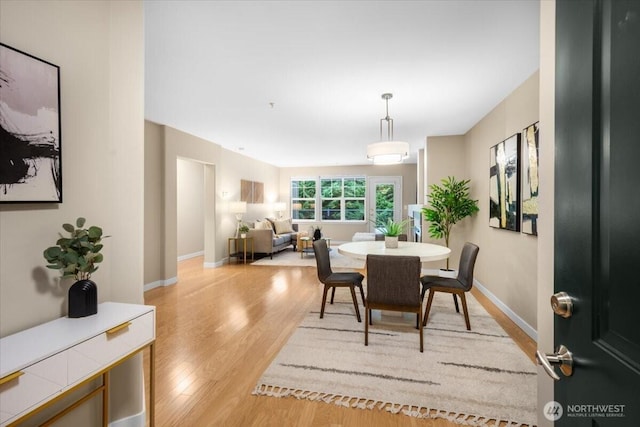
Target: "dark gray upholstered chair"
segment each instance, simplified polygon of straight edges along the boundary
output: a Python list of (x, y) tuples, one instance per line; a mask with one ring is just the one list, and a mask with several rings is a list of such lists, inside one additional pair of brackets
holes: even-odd
[(334, 300), (335, 290), (338, 287), (347, 287), (350, 289), (358, 323), (361, 319), (354, 287), (358, 287), (364, 304), (365, 299), (362, 282), (364, 277), (361, 273), (355, 272), (332, 272), (330, 261), (329, 252), (326, 241), (323, 239), (313, 241), (313, 247), (316, 260), (318, 277), (320, 282), (324, 284), (323, 296), (320, 314), (320, 318), (323, 318), (328, 291), (331, 287), (332, 291), (330, 303), (333, 304)]
[[(398, 241), (407, 241), (408, 239), (407, 234), (402, 234), (398, 235)], [(382, 234), (377, 234), (376, 232), (375, 239), (377, 241), (383, 241), (385, 240), (385, 236)]]
[(419, 257), (415, 256), (368, 255), (366, 260), (367, 270), (367, 296), (365, 304), (365, 345), (368, 345), (368, 331), (372, 309), (388, 310), (395, 311), (417, 313), (420, 341), (420, 351), (423, 352), (423, 328), (421, 320), (422, 304), (420, 289), (421, 262)]
[(451, 293), (453, 297), (456, 311), (459, 313), (459, 309), (457, 296), (460, 296), (462, 303), (464, 316), (467, 330), (471, 330), (470, 323), (466, 301), (465, 293), (471, 290), (473, 283), (473, 273), (476, 260), (479, 251), (479, 247), (472, 243), (467, 242), (464, 246), (461, 254), (457, 278), (445, 278), (437, 276), (423, 276), (420, 280), (422, 285), (421, 298), (424, 299), (425, 293), (429, 290), (429, 296), (423, 319), (423, 325), (426, 326), (431, 308), (433, 297), (435, 292), (442, 292)]

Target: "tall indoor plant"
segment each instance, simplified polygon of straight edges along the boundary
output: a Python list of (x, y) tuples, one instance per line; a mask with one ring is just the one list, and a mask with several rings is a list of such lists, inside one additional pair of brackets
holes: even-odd
[[(429, 186), (430, 192), (428, 196), (429, 206), (422, 209), (425, 220), (430, 223), (428, 229), (430, 236), (437, 239), (444, 238), (446, 247), (449, 247), (450, 235), (453, 226), (463, 219), (479, 211), (477, 200), (473, 200), (470, 196), (469, 180), (463, 180), (459, 181), (454, 177), (450, 176), (441, 180), (441, 185), (433, 184)], [(449, 270), (449, 259), (446, 260), (446, 269)]]
[(97, 313), (97, 286), (90, 278), (92, 273), (98, 269), (97, 264), (103, 261), (103, 256), (100, 252), (102, 248), (103, 230), (95, 225), (84, 229), (86, 219), (81, 217), (76, 220), (75, 226), (68, 223), (63, 224), (62, 228), (70, 234), (67, 238), (61, 234), (55, 245), (47, 248), (43, 254), (48, 263), (47, 268), (60, 270), (62, 277), (74, 277), (76, 281), (69, 290), (69, 317), (83, 317)]

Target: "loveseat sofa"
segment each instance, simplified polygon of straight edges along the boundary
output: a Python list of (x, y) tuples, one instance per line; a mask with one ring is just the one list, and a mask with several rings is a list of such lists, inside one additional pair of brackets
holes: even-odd
[(291, 219), (280, 220), (268, 219), (256, 221), (253, 224), (249, 223), (250, 229), (246, 237), (253, 237), (254, 252), (260, 254), (265, 254), (273, 258), (273, 254), (283, 250), (292, 245), (295, 252), (297, 241), (298, 224), (292, 224)]

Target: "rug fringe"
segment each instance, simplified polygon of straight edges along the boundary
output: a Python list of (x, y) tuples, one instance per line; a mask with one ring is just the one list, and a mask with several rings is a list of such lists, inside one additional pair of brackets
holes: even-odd
[(332, 403), (339, 406), (370, 410), (376, 408), (396, 414), (401, 413), (416, 418), (444, 419), (460, 425), (479, 427), (498, 427), (504, 422), (506, 427), (535, 427), (512, 420), (504, 420), (500, 418), (488, 418), (484, 416), (473, 414), (466, 414), (426, 407), (401, 404), (333, 394), (302, 390), (264, 384), (257, 384), (251, 394), (280, 398), (293, 397), (303, 400), (320, 401), (327, 403)]

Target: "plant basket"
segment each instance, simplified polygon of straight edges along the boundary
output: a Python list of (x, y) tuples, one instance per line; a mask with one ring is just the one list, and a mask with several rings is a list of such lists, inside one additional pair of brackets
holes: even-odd
[(398, 248), (398, 236), (385, 236), (385, 247), (388, 248), (395, 249), (393, 248)]

